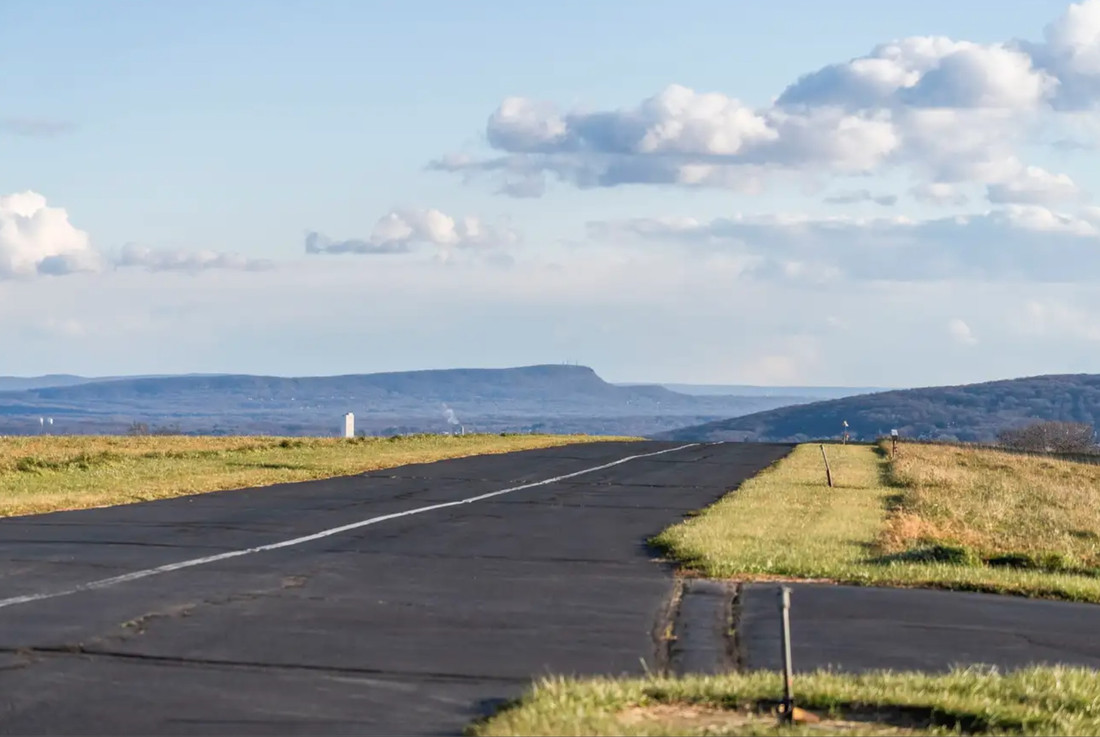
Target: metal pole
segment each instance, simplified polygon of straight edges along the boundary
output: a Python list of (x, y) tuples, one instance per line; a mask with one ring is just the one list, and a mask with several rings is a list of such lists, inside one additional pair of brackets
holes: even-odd
[(794, 708), (792, 662), (790, 636), (790, 599), (791, 589), (786, 586), (781, 586), (779, 592), (780, 607), (782, 622), (782, 647), (784, 690), (783, 700), (780, 714), (782, 721), (792, 722)]

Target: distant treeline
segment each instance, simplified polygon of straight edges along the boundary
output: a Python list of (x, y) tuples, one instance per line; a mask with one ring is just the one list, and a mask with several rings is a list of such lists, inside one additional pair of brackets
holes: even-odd
[(904, 438), (986, 443), (997, 442), (1003, 433), (1040, 421), (1067, 423), (1094, 428), (1100, 421), (1100, 375), (1056, 375), (956, 386), (890, 391), (781, 408), (665, 433), (660, 437), (697, 440), (805, 441), (815, 439), (839, 439), (847, 429), (852, 440), (868, 440), (889, 435), (895, 428)]

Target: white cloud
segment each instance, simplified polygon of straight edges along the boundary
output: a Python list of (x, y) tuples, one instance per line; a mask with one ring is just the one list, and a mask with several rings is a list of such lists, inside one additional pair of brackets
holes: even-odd
[(952, 339), (956, 342), (962, 345), (973, 345), (978, 342), (969, 325), (961, 319), (957, 318), (953, 318), (948, 322), (947, 329)]
[(779, 96), (778, 103), (784, 106), (838, 106), (853, 110), (905, 106), (935, 108), (1007, 108), (1016, 110), (1037, 105), (1056, 87), (1058, 81), (1045, 72), (1034, 69), (1029, 54), (1002, 44), (979, 44), (940, 37), (913, 37), (877, 46), (869, 55), (844, 63), (831, 65), (802, 77)]
[(888, 113), (849, 113), (836, 109), (817, 109), (798, 113), (777, 108), (759, 112), (722, 93), (700, 92), (678, 85), (672, 85), (632, 108), (614, 111), (561, 113), (548, 104), (510, 97), (489, 117), (487, 139), (503, 156), (481, 160), (462, 156), (445, 157), (428, 165), (432, 169), (464, 173), (489, 172), (501, 178), (499, 192), (532, 196), (541, 193), (547, 173), (582, 188), (637, 183), (727, 187), (744, 191), (758, 191), (767, 169), (798, 169), (813, 166), (841, 173), (862, 173), (875, 169), (899, 146), (899, 139)]
[(639, 184), (721, 187), (758, 193), (777, 172), (793, 172), (808, 176), (877, 173), (900, 166), (910, 168), (920, 179), (936, 185), (968, 182), (988, 186), (994, 202), (1049, 203), (1066, 199), (1075, 186), (1058, 175), (1036, 174), (1017, 158), (1027, 143), (1037, 143), (1059, 113), (1100, 102), (1100, 40), (1100, 0), (1085, 0), (1048, 28), (1045, 42), (978, 43), (941, 37), (912, 37), (881, 44), (864, 56), (809, 72), (790, 85), (769, 106), (754, 108), (721, 91), (702, 92), (675, 84), (632, 106), (620, 109), (564, 111), (548, 102), (510, 96), (488, 118), (485, 137), (496, 154), (485, 158), (451, 157), (432, 162), (430, 168), (498, 178), (497, 191), (515, 196), (540, 196), (549, 176), (581, 188)]
[(568, 126), (550, 104), (540, 103), (520, 97), (511, 97), (505, 99), (489, 119), (488, 130), (491, 144), (496, 147), (508, 150), (533, 151), (557, 148), (568, 136)]
[(910, 194), (919, 202), (927, 204), (958, 206), (964, 205), (969, 201), (969, 197), (964, 193), (960, 191), (959, 185), (945, 182), (929, 182), (916, 185), (910, 190)]
[(58, 275), (82, 271), (95, 271), (99, 266), (99, 257), (91, 248), (88, 234), (74, 227), (69, 221), (67, 212), (62, 208), (49, 206), (45, 197), (32, 191), (0, 196), (0, 278), (30, 277), (40, 274)]
[(128, 243), (115, 253), (105, 253), (92, 247), (89, 235), (71, 224), (65, 209), (48, 205), (45, 197), (32, 191), (0, 196), (0, 278), (27, 278), (42, 275), (58, 276), (82, 272), (99, 272), (105, 264), (120, 268), (142, 267), (150, 271), (187, 271), (192, 272), (220, 269), (257, 271), (272, 268), (272, 261), (206, 250), (158, 249)]
[(996, 203), (1054, 204), (1078, 199), (1081, 195), (1081, 190), (1067, 174), (1054, 174), (1036, 166), (1028, 166), (1016, 177), (1007, 181), (989, 184), (987, 188), (989, 201)]
[(1087, 74), (1100, 75), (1100, 0), (1085, 0), (1085, 2), (1070, 5), (1062, 16), (1047, 27), (1045, 34), (1048, 45), (1056, 52), (1061, 55), (1069, 67), (1081, 73)]
[(1053, 211), (1045, 207), (1033, 205), (1009, 205), (1002, 209), (992, 211), (983, 217), (993, 224), (1010, 228), (1041, 233), (1059, 233), (1091, 239), (1100, 234), (1100, 230), (1092, 223), (1085, 219)]
[(1074, 110), (1095, 108), (1100, 100), (1100, 0), (1087, 0), (1069, 6), (1064, 14), (1045, 28), (1043, 43), (1017, 42), (1017, 46), (1032, 57), (1036, 65), (1059, 80), (1060, 84), (1053, 102), (1058, 109)]
[(784, 279), (812, 277), (817, 282), (836, 281), (844, 277), (898, 282), (947, 279), (1045, 281), (1093, 281), (1100, 277), (1100, 229), (1092, 222), (1034, 205), (1010, 205), (983, 213), (917, 220), (899, 216), (868, 218), (841, 216), (817, 218), (800, 215), (733, 216), (704, 222), (688, 218), (589, 222), (589, 238), (604, 243), (665, 243), (687, 248), (687, 258), (702, 252), (720, 251), (751, 259), (750, 271), (757, 276)]
[(366, 255), (411, 253), (418, 245), (432, 245), (444, 250), (451, 248), (464, 249), (484, 248), (488, 249), (517, 244), (520, 240), (519, 234), (510, 228), (491, 226), (472, 216), (456, 219), (434, 209), (403, 209), (392, 211), (378, 220), (368, 238), (334, 241), (316, 232), (308, 233), (305, 244), (306, 252), (312, 254), (333, 254), (348, 253)]
[(275, 264), (269, 260), (247, 258), (239, 255), (208, 250), (156, 249), (135, 244), (126, 244), (112, 260), (112, 264), (117, 267), (138, 267), (153, 271), (173, 271), (194, 272), (218, 269), (257, 271), (273, 268)]

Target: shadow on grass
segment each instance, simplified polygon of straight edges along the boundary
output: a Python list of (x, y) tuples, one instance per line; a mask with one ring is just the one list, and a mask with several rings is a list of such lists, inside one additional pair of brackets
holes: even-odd
[[(1071, 557), (1059, 552), (1040, 552), (1036, 553), (1014, 552), (985, 554), (966, 546), (927, 542), (919, 546), (897, 553), (871, 555), (861, 562), (871, 565), (912, 564), (944, 564), (972, 568), (986, 567), (1082, 576), (1100, 578), (1100, 569), (1083, 565)], [(864, 543), (863, 547), (869, 553), (879, 552), (873, 544)]]
[(273, 462), (255, 462), (231, 461), (226, 464), (236, 469), (254, 469), (277, 470), (307, 471), (312, 470), (312, 466), (300, 464), (296, 464)]
[(474, 708), (477, 715), (472, 722), (467, 725), (463, 731), (462, 735), (476, 735), (493, 719), (507, 712), (519, 709), (523, 704), (523, 698), (487, 698), (476, 701)]
[(976, 552), (965, 546), (937, 544), (930, 544), (891, 554), (882, 554), (868, 558), (864, 562), (869, 564), (884, 565), (895, 563), (931, 563), (950, 564), (971, 567), (983, 565), (983, 559)]

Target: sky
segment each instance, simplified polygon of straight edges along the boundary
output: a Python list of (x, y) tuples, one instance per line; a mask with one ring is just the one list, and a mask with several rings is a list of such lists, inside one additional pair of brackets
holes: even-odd
[(303, 375), (570, 362), (590, 366), (609, 381), (849, 386), (931, 386), (1040, 374), (1100, 372), (1100, 168), (1100, 1), (999, 3), (773, 0), (769, 2), (614, 0), (550, 3), (333, 0), (165, 0), (5, 0), (0, 15), (0, 375), (222, 372)]

